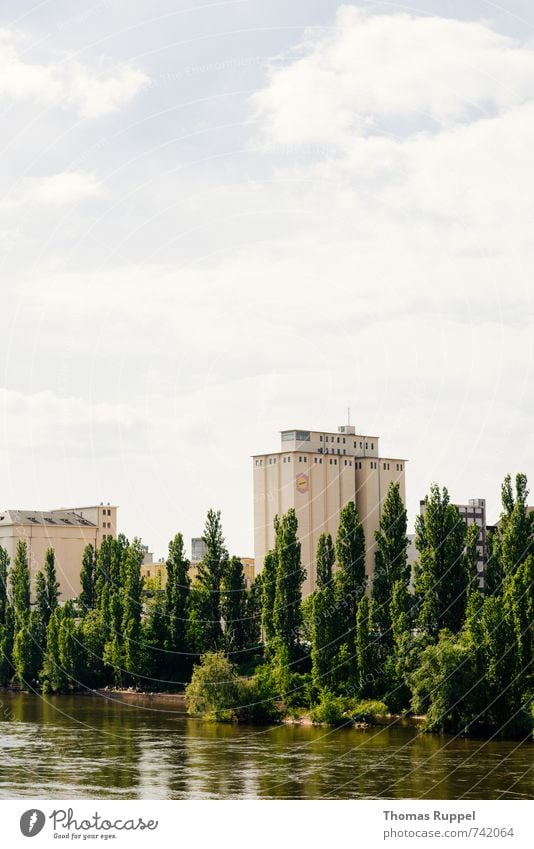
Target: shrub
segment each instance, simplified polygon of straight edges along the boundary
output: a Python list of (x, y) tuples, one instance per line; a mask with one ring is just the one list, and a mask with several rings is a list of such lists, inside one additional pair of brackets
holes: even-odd
[(314, 724), (318, 724), (339, 725), (346, 721), (345, 712), (345, 700), (341, 697), (336, 697), (329, 691), (323, 691), (321, 695), (321, 701), (311, 711), (311, 719)]
[(240, 682), (234, 665), (222, 653), (210, 652), (202, 655), (199, 665), (195, 666), (190, 684), (186, 687), (185, 694), (188, 701), (188, 713), (195, 715), (200, 715), (206, 718), (222, 721), (230, 721), (238, 717), (241, 693)]
[(378, 700), (360, 700), (351, 704), (347, 708), (347, 714), (354, 722), (365, 722), (371, 724), (375, 721), (377, 717), (387, 715), (388, 711), (387, 705), (383, 702)]

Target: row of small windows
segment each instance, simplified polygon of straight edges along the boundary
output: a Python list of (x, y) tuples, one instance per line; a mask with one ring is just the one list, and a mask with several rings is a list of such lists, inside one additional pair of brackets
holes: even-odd
[[(297, 462), (304, 463), (308, 463), (308, 458), (304, 455), (300, 455)], [(390, 462), (383, 462), (383, 471), (390, 471)], [(370, 469), (378, 469), (378, 463), (375, 461), (370, 461)], [(268, 464), (271, 465), (276, 464), (278, 458), (268, 458)], [(255, 459), (255, 466), (263, 466), (263, 459)], [(396, 471), (403, 471), (403, 463), (396, 463)], [(283, 463), (291, 463), (291, 456), (284, 457), (283, 458)], [(322, 458), (314, 457), (314, 463), (322, 464)], [(343, 464), (346, 466), (352, 466), (352, 461), (345, 459)], [(362, 462), (355, 462), (355, 468), (362, 469)], [(330, 464), (337, 465), (337, 459), (333, 462), (330, 458)], [(111, 527), (111, 523), (107, 523), (107, 528)], [(105, 528), (106, 523), (102, 523)], [(338, 448), (338, 454), (340, 453)]]
[[(346, 438), (344, 437), (325, 436), (324, 440), (327, 444), (329, 441), (333, 443), (337, 441), (338, 444), (342, 442), (342, 444), (346, 444)], [(357, 449), (357, 442), (353, 440), (353, 447)], [(365, 441), (365, 449), (369, 449), (369, 443)], [(359, 446), (361, 450), (363, 447), (363, 442), (359, 441)], [(374, 442), (371, 442), (371, 449), (374, 450)], [(322, 443), (323, 437), (321, 434), (319, 438)]]

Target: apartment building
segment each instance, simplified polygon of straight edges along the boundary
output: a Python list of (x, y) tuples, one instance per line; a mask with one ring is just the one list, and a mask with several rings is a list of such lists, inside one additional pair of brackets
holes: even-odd
[(305, 595), (314, 590), (316, 582), (316, 552), (319, 536), (324, 532), (336, 537), (341, 509), (351, 500), (355, 503), (364, 528), (366, 541), (366, 573), (371, 576), (374, 569), (375, 540), (374, 535), (379, 526), (382, 508), (389, 486), (393, 482), (399, 482), (401, 495), (405, 501), (405, 458), (380, 457), (378, 436), (357, 434), (354, 425), (343, 425), (336, 431), (316, 431), (296, 429), (282, 431), (280, 451), (253, 456), (254, 520), (254, 541), (256, 570), (262, 570), (265, 555), (274, 545), (275, 538), (273, 524), (275, 516), (284, 514), (290, 508), (294, 508), (298, 519), (302, 562), (307, 574), (303, 590)]
[(42, 569), (47, 549), (53, 547), (55, 554), (57, 576), (60, 586), (60, 601), (75, 598), (81, 590), (79, 578), (84, 548), (90, 543), (97, 549), (106, 536), (117, 537), (117, 506), (102, 504), (80, 508), (56, 509), (50, 511), (18, 510), (6, 510), (0, 514), (0, 546), (6, 549), (12, 564), (14, 559), (18, 541), (25, 540), (27, 545), (32, 585), (38, 570)]

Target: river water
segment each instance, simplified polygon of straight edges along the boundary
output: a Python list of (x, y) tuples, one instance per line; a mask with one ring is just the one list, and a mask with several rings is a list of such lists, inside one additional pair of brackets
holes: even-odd
[(421, 734), (415, 726), (399, 723), (367, 729), (330, 729), (296, 726), (261, 727), (214, 724), (188, 718), (179, 704), (146, 700), (122, 702), (103, 696), (46, 697), (0, 692), (0, 798), (32, 797), (50, 799), (93, 798), (149, 799), (248, 798), (314, 799), (323, 798), (534, 799), (534, 745), (512, 741), (487, 741)]

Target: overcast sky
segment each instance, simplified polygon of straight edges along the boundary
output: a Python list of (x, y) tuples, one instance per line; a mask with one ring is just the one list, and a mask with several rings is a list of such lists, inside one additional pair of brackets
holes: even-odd
[(486, 496), (491, 520), (498, 514), (500, 484), (506, 472), (526, 471), (532, 481), (534, 184), (534, 4), (529, 0), (335, 3), (331, 0), (174, 0), (2, 1), (0, 16), (0, 265), (1, 273), (0, 508), (49, 508), (111, 501), (119, 505), (120, 526), (161, 555), (178, 529), (188, 538), (201, 532), (208, 507), (220, 508), (229, 548), (242, 556), (253, 554), (251, 454), (279, 449), (279, 430), (291, 427), (336, 430), (350, 408), (358, 431), (380, 435), (383, 455), (408, 458), (407, 485), (410, 522), (432, 480), (447, 485), (455, 501)]

